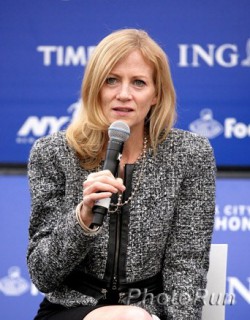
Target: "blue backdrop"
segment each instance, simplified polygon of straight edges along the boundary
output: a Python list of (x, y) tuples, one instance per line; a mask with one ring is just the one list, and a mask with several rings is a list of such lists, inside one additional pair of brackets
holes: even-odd
[[(127, 27), (144, 29), (161, 45), (168, 55), (178, 98), (177, 102), (178, 120), (176, 126), (202, 134), (208, 137), (215, 151), (217, 166), (250, 167), (250, 18), (250, 0), (213, 0), (209, 1), (191, 0), (126, 0), (10, 0), (6, 1), (0, 0), (0, 165), (4, 163), (11, 164), (26, 163), (32, 143), (38, 138), (66, 127), (79, 107), (80, 88), (85, 66), (96, 44), (105, 36), (114, 30)], [(18, 319), (23, 320), (32, 319), (42, 296), (30, 282), (25, 259), (28, 234), (28, 223), (30, 207), (26, 176), (0, 176), (0, 212), (1, 216), (0, 233), (0, 318), (7, 320)], [(217, 179), (217, 204), (213, 243), (229, 243), (229, 253), (227, 283), (227, 292), (236, 294), (236, 304), (226, 307), (226, 320), (248, 320), (250, 299), (249, 248), (250, 214), (250, 180)]]
[(26, 163), (32, 142), (39, 137), (63, 128), (70, 122), (78, 101), (80, 88), (85, 65), (95, 45), (105, 36), (113, 30), (128, 27), (145, 29), (163, 48), (169, 56), (172, 72), (178, 98), (178, 121), (176, 126), (203, 134), (209, 137), (214, 148), (218, 166), (250, 166), (250, 150), (249, 146), (250, 136), (250, 79), (249, 75), (250, 67), (250, 4), (249, 0), (217, 0), (207, 1), (191, 0), (187, 1), (151, 0), (84, 0), (11, 0), (0, 2), (0, 131), (0, 163)]

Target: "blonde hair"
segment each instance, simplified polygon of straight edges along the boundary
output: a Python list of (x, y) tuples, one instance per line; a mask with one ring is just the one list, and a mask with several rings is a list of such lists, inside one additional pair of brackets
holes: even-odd
[(77, 118), (71, 123), (66, 132), (66, 137), (69, 144), (76, 152), (81, 161), (81, 165), (86, 169), (92, 169), (98, 166), (103, 156), (108, 139), (107, 130), (110, 124), (103, 114), (100, 102), (100, 91), (107, 77), (116, 64), (123, 58), (135, 50), (139, 50), (146, 61), (150, 62), (154, 68), (154, 79), (157, 101), (156, 105), (151, 109), (147, 119), (148, 132), (150, 144), (156, 154), (158, 144), (164, 140), (172, 127), (176, 117), (175, 108), (175, 92), (166, 55), (159, 45), (152, 39), (148, 35), (145, 31), (134, 29), (124, 29), (113, 32), (102, 40), (95, 49), (87, 65), (82, 85), (82, 97), (83, 105)]

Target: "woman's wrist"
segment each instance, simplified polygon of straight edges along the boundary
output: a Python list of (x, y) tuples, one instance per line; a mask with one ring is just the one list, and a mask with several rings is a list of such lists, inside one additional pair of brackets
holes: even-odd
[[(76, 218), (79, 224), (86, 233), (92, 233), (90, 234), (97, 233), (100, 229), (100, 227), (94, 228), (96, 229), (91, 229), (82, 219), (81, 214), (81, 210), (83, 205), (83, 201), (79, 203), (76, 208)], [(90, 222), (89, 226), (91, 224), (91, 220)]]

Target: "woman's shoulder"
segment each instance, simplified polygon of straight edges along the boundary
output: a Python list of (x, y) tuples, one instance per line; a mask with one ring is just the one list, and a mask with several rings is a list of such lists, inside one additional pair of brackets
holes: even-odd
[(34, 146), (48, 146), (56, 144), (63, 145), (66, 143), (66, 131), (60, 131), (47, 135), (37, 139), (34, 144)]
[(32, 147), (32, 149), (36, 149), (37, 150), (41, 149), (45, 151), (49, 150), (52, 151), (54, 150), (55, 151), (59, 149), (67, 147), (66, 134), (66, 132), (64, 131), (59, 131), (54, 133), (40, 138), (35, 141)]
[(172, 162), (173, 165), (181, 167), (190, 168), (195, 167), (196, 164), (203, 165), (202, 163), (214, 163), (214, 152), (212, 147), (209, 141), (206, 137), (198, 135), (189, 131), (174, 128), (171, 129), (166, 138), (159, 146), (158, 152), (158, 157), (163, 161)]
[(189, 131), (176, 128), (172, 128), (164, 142), (164, 144), (171, 145), (174, 147), (175, 151), (186, 152), (190, 152), (192, 153), (198, 150), (202, 151), (203, 150), (212, 149), (209, 140), (205, 137)]
[(64, 131), (59, 131), (57, 132), (40, 138), (35, 141), (31, 149), (30, 154), (30, 158), (39, 157), (39, 158), (43, 158), (48, 160), (57, 157), (57, 156), (62, 157), (66, 154), (68, 154), (72, 152), (67, 143), (66, 136), (66, 132)]
[(190, 173), (194, 172), (198, 168), (215, 167), (215, 163), (214, 152), (212, 146), (207, 138), (185, 130), (179, 129), (172, 129), (164, 142), (169, 146), (168, 152), (171, 156), (173, 160), (173, 164), (177, 166), (185, 168)]

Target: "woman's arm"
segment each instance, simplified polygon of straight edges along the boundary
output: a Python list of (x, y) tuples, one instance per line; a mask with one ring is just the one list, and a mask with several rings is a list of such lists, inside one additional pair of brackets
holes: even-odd
[(206, 138), (195, 137), (188, 141), (186, 160), (185, 177), (183, 180), (178, 198), (172, 226), (166, 250), (163, 275), (164, 285), (164, 290), (167, 294), (168, 299), (165, 310), (166, 315), (168, 320), (196, 320), (201, 319), (202, 301), (197, 297), (201, 294), (200, 289), (205, 289), (206, 285), (206, 277), (209, 265), (209, 253), (212, 234), (213, 230), (215, 199), (215, 166), (213, 152)]
[[(76, 197), (73, 191), (69, 196), (66, 190), (65, 174), (60, 163), (59, 159), (70, 156), (61, 141), (47, 137), (37, 141), (31, 151), (28, 169), (32, 206), (29, 231), (29, 242), (27, 258), (28, 265), (31, 277), (35, 285), (43, 292), (48, 292), (53, 291), (85, 256), (91, 248), (91, 244), (98, 235), (85, 233), (77, 222), (74, 202)], [(74, 170), (70, 166), (70, 160), (68, 170)]]

